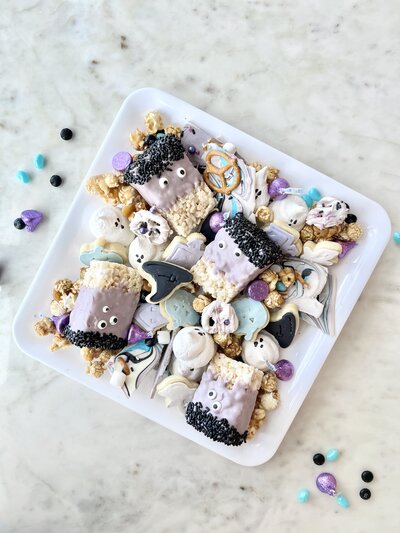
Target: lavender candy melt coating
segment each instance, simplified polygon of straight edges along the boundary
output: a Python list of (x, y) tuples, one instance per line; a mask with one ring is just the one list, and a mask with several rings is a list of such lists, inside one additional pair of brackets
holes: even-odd
[(56, 316), (52, 316), (52, 322), (53, 322), (58, 333), (62, 335), (64, 334), (65, 329), (69, 323), (69, 314), (62, 314), (64, 315)]

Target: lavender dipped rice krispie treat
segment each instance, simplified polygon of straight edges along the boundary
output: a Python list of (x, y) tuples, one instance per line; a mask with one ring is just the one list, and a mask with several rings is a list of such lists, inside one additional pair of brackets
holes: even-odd
[(244, 217), (240, 212), (235, 217), (226, 221), (224, 226), (216, 233), (215, 240), (208, 244), (201, 259), (192, 268), (194, 282), (203, 288), (203, 290), (222, 302), (229, 302), (238, 294), (269, 265), (277, 261), (282, 255), (280, 248), (268, 237), (266, 233)]
[(99, 348), (113, 350), (121, 349), (126, 346), (128, 333), (139, 299), (142, 283), (142, 279), (137, 270), (120, 264), (93, 260), (84, 275), (82, 285), (69, 319), (69, 325), (65, 328), (64, 335), (72, 344), (81, 347)]
[(186, 237), (200, 224), (216, 204), (213, 194), (203, 180), (202, 176), (187, 157), (180, 140), (175, 135), (167, 134), (156, 140), (140, 154), (136, 157), (125, 171), (124, 176), (125, 183), (132, 185), (151, 206), (155, 206), (166, 219), (171, 227), (178, 235)]
[(232, 446), (238, 446), (247, 441), (247, 432), (263, 377), (263, 372), (249, 365), (237, 361), (222, 354), (217, 354), (212, 360), (206, 371), (203, 375), (199, 386), (194, 393), (193, 400), (187, 405), (186, 418), (187, 423), (213, 440)]

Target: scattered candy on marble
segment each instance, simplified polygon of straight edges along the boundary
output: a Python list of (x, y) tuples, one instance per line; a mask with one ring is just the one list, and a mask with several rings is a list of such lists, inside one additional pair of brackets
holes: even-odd
[(297, 499), (299, 503), (303, 503), (308, 502), (310, 495), (310, 494), (309, 490), (305, 489), (300, 489), (297, 496)]
[(113, 156), (112, 161), (112, 167), (116, 170), (121, 172), (125, 171), (128, 167), (132, 160), (131, 154), (127, 152), (118, 152)]
[(274, 365), (275, 369), (275, 373), (277, 378), (282, 381), (288, 381), (293, 377), (294, 373), (294, 368), (293, 364), (289, 361), (285, 359), (281, 359)]
[(25, 224), (26, 230), (32, 233), (43, 219), (43, 215), (40, 211), (34, 210), (24, 210), (21, 214), (21, 218)]
[(314, 464), (318, 465), (319, 466), (323, 465), (325, 463), (325, 459), (324, 455), (320, 453), (316, 453), (315, 455), (314, 453), (313, 460)]
[(277, 178), (271, 182), (268, 188), (268, 192), (271, 198), (275, 200), (282, 200), (287, 197), (287, 194), (281, 192), (281, 190), (290, 186), (287, 180), (283, 178)]
[(326, 454), (326, 460), (330, 462), (333, 462), (337, 460), (340, 456), (340, 452), (338, 449), (334, 448), (331, 448)]
[(365, 488), (361, 489), (359, 494), (362, 500), (367, 500), (371, 498), (371, 492), (368, 488)]
[(396, 244), (400, 244), (400, 232), (398, 231), (397, 231), (393, 233), (393, 239)]
[(25, 184), (29, 183), (31, 179), (30, 175), (24, 170), (19, 170), (16, 172), (16, 176), (18, 180)]
[(316, 485), (318, 489), (322, 492), (327, 494), (331, 496), (336, 496), (336, 489), (337, 485), (336, 478), (330, 473), (325, 472), (318, 475), (316, 479)]
[(68, 128), (63, 128), (60, 133), (60, 137), (64, 140), (70, 140), (73, 136), (73, 131)]
[(246, 292), (247, 296), (253, 300), (258, 301), (262, 301), (266, 299), (269, 293), (269, 286), (265, 281), (261, 280), (255, 280), (250, 283), (247, 287)]
[(16, 229), (20, 230), (24, 229), (26, 225), (22, 218), (18, 218), (14, 220), (14, 226)]
[(62, 183), (62, 178), (58, 175), (52, 175), (50, 179), (50, 184), (54, 187), (59, 187)]
[(368, 470), (364, 471), (363, 471), (361, 475), (361, 478), (364, 482), (369, 483), (374, 479), (374, 476), (372, 472)]
[(44, 156), (41, 154), (39, 153), (35, 155), (34, 159), (34, 163), (37, 169), (43, 169), (46, 163), (46, 160)]

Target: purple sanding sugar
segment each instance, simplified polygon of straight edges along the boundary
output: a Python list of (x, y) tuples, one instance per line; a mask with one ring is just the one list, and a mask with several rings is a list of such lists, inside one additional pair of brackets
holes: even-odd
[(268, 190), (270, 197), (274, 199), (275, 200), (282, 200), (286, 198), (288, 194), (282, 193), (281, 193), (280, 189), (290, 187), (290, 186), (287, 180), (283, 178), (277, 178), (271, 182), (269, 186)]
[(52, 320), (56, 328), (57, 332), (63, 335), (64, 331), (66, 327), (69, 323), (69, 318), (70, 320), (69, 314), (62, 314), (64, 315), (56, 316), (52, 316)]
[(119, 152), (113, 156), (112, 163), (113, 168), (118, 171), (124, 171), (130, 164), (132, 160), (132, 159), (131, 155), (127, 152)]
[(265, 300), (269, 293), (269, 286), (265, 281), (261, 280), (255, 280), (249, 284), (246, 290), (247, 295), (252, 299), (256, 301), (261, 301)]

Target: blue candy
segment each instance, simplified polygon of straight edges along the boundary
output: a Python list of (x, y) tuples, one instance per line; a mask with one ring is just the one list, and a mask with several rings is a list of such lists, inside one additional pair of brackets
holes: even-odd
[(313, 199), (311, 200), (318, 202), (321, 198), (321, 194), (318, 189), (314, 188), (310, 188), (307, 194)]
[(340, 452), (338, 449), (334, 448), (332, 449), (330, 449), (326, 454), (326, 460), (331, 462), (335, 461), (339, 458), (340, 454)]
[(25, 184), (29, 182), (31, 178), (30, 179), (30, 175), (25, 171), (23, 170), (19, 170), (16, 172), (16, 176), (18, 180)]
[(393, 233), (393, 239), (396, 244), (400, 244), (400, 232), (397, 231)]
[(310, 494), (308, 490), (306, 489), (300, 489), (297, 496), (297, 499), (299, 503), (304, 503), (308, 501), (309, 499)]
[(283, 292), (287, 290), (287, 289), (283, 282), (279, 281), (278, 281), (276, 285), (276, 288), (279, 292)]
[(41, 154), (36, 154), (34, 158), (34, 161), (36, 168), (41, 169), (45, 166), (46, 162), (45, 157)]
[(301, 197), (307, 205), (308, 208), (310, 208), (312, 207), (314, 202), (310, 195), (308, 194), (304, 194), (306, 195), (302, 195)]
[(346, 497), (342, 494), (338, 494), (336, 497), (336, 499), (339, 505), (344, 508), (348, 508), (349, 506), (349, 502)]

